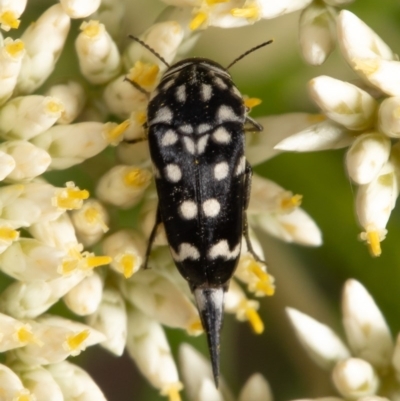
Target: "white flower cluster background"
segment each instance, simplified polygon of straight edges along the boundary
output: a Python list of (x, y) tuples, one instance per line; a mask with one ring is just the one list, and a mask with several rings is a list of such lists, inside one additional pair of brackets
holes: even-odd
[[(400, 3), (390, 0), (171, 0), (0, 0), (0, 401), (156, 401), (270, 401), (275, 400), (400, 401), (400, 286), (400, 215), (395, 206), (400, 190), (400, 30)], [(254, 170), (248, 217), (254, 249), (266, 259), (266, 265), (256, 261), (243, 243), (239, 264), (226, 296), (225, 319), (221, 344), (221, 388), (215, 389), (200, 321), (189, 287), (174, 266), (162, 228), (157, 233), (147, 270), (143, 269), (147, 241), (155, 218), (157, 199), (147, 141), (127, 144), (126, 140), (144, 139), (148, 96), (128, 82), (127, 78), (149, 92), (155, 89), (167, 67), (145, 47), (127, 37), (136, 35), (170, 64), (190, 56), (207, 57), (225, 66), (251, 48), (273, 38), (274, 43), (244, 58), (229, 70), (252, 114), (265, 130), (246, 134), (246, 155)]]

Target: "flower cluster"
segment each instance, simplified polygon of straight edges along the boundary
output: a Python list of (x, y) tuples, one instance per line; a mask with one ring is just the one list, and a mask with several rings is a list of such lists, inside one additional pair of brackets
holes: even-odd
[(310, 356), (319, 366), (330, 371), (332, 380), (338, 392), (342, 398), (334, 398), (338, 400), (368, 400), (372, 401), (393, 400), (399, 399), (400, 391), (400, 336), (395, 344), (386, 322), (383, 316), (371, 296), (357, 280), (348, 280), (344, 287), (342, 304), (343, 324), (348, 342), (349, 349), (329, 327), (296, 310), (288, 307), (287, 312), (299, 340)]
[[(87, 373), (66, 359), (97, 343), (116, 355), (121, 355), (126, 348), (147, 380), (172, 401), (178, 401), (182, 386), (163, 326), (183, 329), (193, 336), (202, 332), (197, 311), (186, 282), (178, 273), (171, 259), (163, 230), (158, 231), (149, 263), (151, 269), (143, 271), (147, 239), (154, 223), (157, 204), (147, 143), (141, 142), (131, 145), (123, 142), (123, 138), (139, 139), (144, 137), (148, 97), (139, 87), (151, 92), (155, 88), (166, 66), (139, 43), (131, 42), (122, 52), (115, 42), (124, 15), (122, 2), (61, 0), (48, 9), (16, 39), (9, 37), (0, 40), (0, 247), (0, 270), (13, 280), (0, 295), (0, 351), (5, 353), (6, 364), (0, 364), (0, 399), (21, 401), (48, 400), (104, 400), (104, 395)], [(249, 213), (250, 224), (283, 240), (313, 246), (321, 245), (321, 233), (311, 218), (299, 206), (302, 197), (285, 190), (270, 180), (254, 176)], [(236, 2), (204, 1), (194, 5), (195, 18), (174, 7), (139, 37), (169, 63), (188, 50), (193, 40), (192, 30), (202, 25), (200, 14), (205, 6), (216, 12), (220, 6), (228, 9), (231, 20), (253, 22), (258, 18), (246, 14), (253, 4)], [(255, 333), (263, 332), (263, 324), (257, 312), (259, 301), (249, 298), (243, 286), (256, 298), (274, 294), (274, 281), (264, 264), (256, 261), (243, 244), (239, 266), (226, 297), (226, 311), (236, 315), (238, 320), (249, 321)], [(44, 95), (37, 92), (55, 68), (68, 36), (72, 19), (88, 18), (81, 25), (75, 41), (75, 48), (84, 85), (81, 76), (46, 88)], [(95, 166), (108, 165), (107, 171), (93, 172), (93, 195), (69, 180), (64, 187), (54, 186), (43, 174), (49, 171), (62, 171), (68, 177), (69, 168), (93, 158)], [(17, 29), (27, 0), (0, 0), (0, 21), (2, 30)], [(254, 165), (274, 156), (274, 152), (259, 144), (264, 140), (257, 133), (248, 137), (248, 157)], [(267, 2), (257, 2), (261, 18), (268, 18), (309, 5), (310, 0), (268, 11)], [(85, 324), (46, 312), (61, 299), (75, 316), (83, 317)], [(135, 218), (129, 223), (119, 224), (118, 212), (125, 209), (134, 210)], [(266, 388), (256, 377), (244, 390), (240, 400), (250, 400), (253, 386)], [(264, 256), (255, 234), (251, 232), (257, 255)], [(304, 124), (309, 125), (309, 118), (301, 115)], [(104, 120), (112, 117), (121, 123)], [(125, 78), (137, 83), (133, 87)]]

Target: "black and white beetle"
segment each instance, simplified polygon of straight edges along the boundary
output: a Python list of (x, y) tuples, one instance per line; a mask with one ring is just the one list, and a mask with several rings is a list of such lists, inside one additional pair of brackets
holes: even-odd
[[(182, 276), (187, 280), (195, 299), (203, 327), (206, 332), (215, 382), (218, 387), (220, 335), (223, 318), (224, 294), (238, 263), (241, 247), (241, 240), (244, 235), (249, 250), (254, 254), (247, 231), (246, 210), (249, 199), (251, 180), (251, 168), (244, 156), (245, 129), (261, 131), (262, 127), (248, 116), (242, 95), (232, 81), (227, 69), (210, 60), (202, 58), (188, 58), (170, 66), (152, 49), (136, 37), (132, 37), (159, 58), (168, 68), (156, 90), (151, 94), (147, 112), (148, 141), (154, 169), (159, 200), (155, 225), (149, 239), (146, 260), (149, 256), (158, 225), (163, 222), (173, 260)], [(248, 51), (234, 61), (228, 68), (249, 53), (272, 42), (268, 41)], [(136, 83), (130, 82), (138, 89), (144, 91)]]

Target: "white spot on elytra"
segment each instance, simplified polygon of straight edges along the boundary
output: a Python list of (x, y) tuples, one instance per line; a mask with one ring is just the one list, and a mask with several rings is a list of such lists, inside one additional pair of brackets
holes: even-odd
[(215, 77), (213, 81), (213, 82), (218, 88), (223, 89), (227, 89), (228, 86), (227, 85), (220, 77)]
[(235, 171), (235, 175), (237, 176), (241, 174), (245, 171), (246, 161), (245, 156), (242, 156), (239, 161), (239, 163), (238, 163)]
[(186, 100), (186, 86), (184, 85), (180, 85), (176, 90), (176, 97), (179, 102), (184, 103)]
[(201, 100), (205, 102), (209, 100), (212, 96), (212, 86), (207, 84), (202, 84), (200, 91), (200, 94)]
[(183, 137), (183, 141), (185, 145), (187, 151), (192, 154), (195, 154), (195, 146), (194, 142), (191, 138), (187, 137)]
[(178, 136), (173, 130), (169, 129), (164, 134), (161, 140), (161, 145), (164, 146), (168, 146), (172, 145), (176, 143), (178, 139)]
[(179, 127), (179, 131), (185, 134), (192, 134), (193, 132), (193, 127), (189, 124), (184, 124)]
[(218, 123), (220, 123), (228, 121), (241, 121), (241, 119), (236, 115), (231, 107), (226, 105), (221, 105), (218, 110), (216, 115)]
[(218, 242), (209, 249), (208, 254), (208, 258), (211, 259), (215, 259), (219, 257), (220, 257), (226, 260), (233, 259), (234, 259), (239, 256), (240, 250), (240, 242), (232, 251), (229, 249), (229, 245), (227, 241), (228, 240), (221, 240)]
[(239, 97), (240, 98), (242, 98), (242, 94), (241, 93), (236, 86), (233, 85), (231, 89), (233, 94)]
[(214, 132), (212, 136), (215, 141), (219, 143), (226, 144), (230, 142), (231, 140), (231, 135), (224, 127), (220, 126)]
[(198, 140), (197, 145), (197, 154), (202, 154), (204, 152), (208, 141), (209, 135), (204, 135)]
[(203, 124), (199, 124), (196, 129), (197, 133), (201, 135), (202, 134), (210, 130), (211, 130), (212, 126), (210, 124), (204, 123)]
[(195, 202), (191, 201), (185, 201), (180, 205), (179, 210), (183, 218), (188, 219), (193, 219), (197, 216), (198, 210), (197, 204)]
[(179, 250), (177, 254), (171, 246), (170, 250), (171, 248), (171, 253), (175, 261), (180, 262), (186, 259), (189, 259), (196, 260), (200, 258), (200, 254), (197, 248), (189, 243), (181, 243), (179, 246)]
[(172, 121), (173, 115), (171, 110), (166, 106), (165, 106), (163, 107), (162, 107), (158, 110), (154, 119), (152, 121), (151, 119), (151, 124), (160, 123), (171, 123)]
[(182, 175), (182, 174), (181, 170), (179, 166), (175, 164), (168, 164), (165, 168), (165, 172), (167, 179), (171, 181), (172, 182), (177, 182), (181, 179)]
[(204, 211), (205, 216), (210, 217), (214, 217), (218, 215), (220, 211), (221, 206), (217, 199), (213, 198), (206, 200), (202, 205), (203, 213)]
[(214, 168), (214, 176), (216, 180), (221, 180), (227, 177), (227, 176), (229, 172), (229, 166), (227, 162), (219, 162), (221, 163), (217, 163)]

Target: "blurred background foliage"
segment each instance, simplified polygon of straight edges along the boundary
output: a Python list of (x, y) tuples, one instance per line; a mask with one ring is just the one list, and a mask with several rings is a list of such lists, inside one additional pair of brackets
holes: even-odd
[[(320, 248), (308, 248), (283, 243), (261, 234), (269, 270), (276, 279), (277, 291), (274, 297), (261, 299), (261, 312), (266, 328), (262, 336), (254, 336), (247, 324), (240, 323), (227, 315), (222, 337), (222, 372), (228, 384), (236, 394), (250, 374), (259, 371), (269, 380), (276, 400), (334, 395), (328, 375), (311, 362), (295, 338), (286, 318), (284, 307), (292, 306), (331, 326), (343, 337), (341, 322), (340, 301), (343, 284), (350, 277), (362, 282), (374, 298), (386, 317), (394, 335), (400, 331), (400, 245), (400, 209), (394, 209), (388, 225), (388, 236), (382, 244), (383, 254), (378, 258), (372, 258), (364, 244), (358, 241), (359, 228), (356, 219), (354, 208), (355, 189), (346, 176), (343, 166), (344, 150), (302, 154), (282, 154), (255, 168), (255, 172), (275, 181), (287, 189), (304, 196), (302, 206), (316, 221), (323, 233), (324, 243)], [(249, 56), (236, 65), (231, 72), (238, 87), (244, 94), (262, 99), (263, 103), (252, 112), (253, 117), (293, 112), (318, 112), (307, 95), (307, 82), (313, 77), (327, 75), (350, 82), (357, 78), (336, 49), (323, 66), (317, 67), (306, 65), (299, 52), (297, 25), (299, 16), (297, 12), (273, 20), (263, 21), (249, 27), (227, 30), (211, 28), (203, 33), (192, 51), (192, 55), (207, 57), (226, 65), (245, 50), (273, 37), (274, 44)], [(76, 358), (96, 379), (106, 394), (109, 401), (123, 401), (128, 400), (153, 401), (162, 398), (140, 376), (129, 357), (116, 358), (95, 346)], [(400, 40), (400, 3), (392, 0), (358, 0), (347, 7), (378, 33), (394, 52), (398, 51)], [(93, 180), (109, 168), (115, 152), (111, 149), (82, 165), (60, 172), (48, 173), (46, 177), (57, 186), (73, 179), (79, 186), (93, 191)], [(155, 20), (165, 4), (157, 0), (126, 0), (128, 11), (120, 40), (121, 50), (127, 43), (126, 34), (138, 35)], [(74, 20), (67, 45), (58, 63), (57, 69), (39, 92), (43, 92), (48, 86), (80, 74), (73, 44), (81, 22)], [(54, 2), (49, 0), (30, 0), (19, 31), (10, 35), (17, 38), (24, 28)], [(187, 341), (207, 355), (205, 337), (191, 338), (179, 330), (166, 330), (176, 356), (180, 342)], [(118, 216), (121, 226), (130, 227), (135, 220), (135, 211), (114, 212)], [(67, 315), (67, 308), (60, 303), (51, 310)], [(6, 276), (0, 276), (0, 289), (5, 288), (10, 281)], [(101, 91), (92, 87), (89, 92), (92, 97), (101, 96)]]

